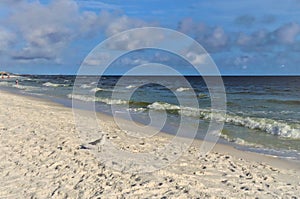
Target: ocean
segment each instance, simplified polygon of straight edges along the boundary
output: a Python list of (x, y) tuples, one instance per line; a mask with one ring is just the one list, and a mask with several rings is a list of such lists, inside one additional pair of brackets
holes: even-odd
[[(72, 100), (95, 102), (96, 111), (112, 115), (111, 106), (122, 107), (129, 106), (129, 110), (133, 120), (146, 124), (150, 123), (149, 116), (149, 110), (161, 115), (166, 109), (167, 121), (162, 131), (172, 134), (176, 133), (182, 115), (189, 117), (191, 124), (197, 122), (199, 126), (196, 136), (197, 139), (203, 139), (207, 130), (210, 116), (211, 100), (207, 86), (201, 77), (195, 77), (191, 76), (185, 77), (191, 86), (191, 88), (182, 85), (177, 77), (128, 77), (116, 90), (115, 86), (121, 77), (115, 76), (104, 76), (97, 82), (97, 77), (85, 76), (78, 77), (81, 81), (75, 87), (80, 87), (81, 93), (72, 93), (76, 76), (50, 75), (27, 75), (0, 80), (0, 88), (21, 94), (46, 98), (70, 107), (72, 106)], [(300, 77), (284, 76), (231, 76), (225, 76), (223, 79), (226, 91), (226, 101), (227, 108), (224, 128), (218, 142), (234, 146), (239, 149), (290, 159), (300, 160)], [(192, 96), (196, 96), (199, 107), (187, 107)], [(149, 79), (163, 81), (163, 85), (156, 83), (143, 84)], [(135, 89), (130, 99), (125, 98), (131, 89)], [(177, 98), (185, 99), (185, 106), (181, 106)], [(20, 85), (14, 85), (17, 77)], [(117, 93), (117, 99), (113, 93)]]

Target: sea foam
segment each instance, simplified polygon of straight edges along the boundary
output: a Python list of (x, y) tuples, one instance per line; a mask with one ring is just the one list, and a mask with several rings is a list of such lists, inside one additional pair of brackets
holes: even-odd
[(63, 87), (68, 85), (62, 84), (57, 84), (49, 82), (47, 82), (43, 84), (44, 86), (49, 87)]
[(178, 92), (182, 92), (191, 90), (191, 88), (179, 87), (181, 88), (177, 88), (176, 91)]
[[(246, 127), (250, 129), (255, 129), (274, 135), (286, 138), (300, 139), (300, 126), (289, 124), (283, 121), (278, 121), (273, 119), (253, 117), (246, 117), (232, 114), (234, 113), (226, 114), (226, 118), (222, 118), (223, 114), (218, 114), (218, 111), (214, 111), (213, 115), (214, 119), (222, 121), (223, 119), (225, 123)], [(159, 111), (165, 110), (171, 112), (175, 112), (178, 114), (191, 117), (194, 117), (206, 120), (210, 120), (213, 112), (209, 109), (200, 109), (189, 107), (182, 107), (166, 103), (159, 102), (155, 102), (152, 104), (148, 105), (148, 109), (153, 109)]]
[(90, 96), (88, 95), (77, 95), (68, 94), (68, 98), (75, 99), (88, 102), (102, 102), (106, 104), (112, 105), (115, 104), (115, 105), (128, 104), (128, 101), (117, 99), (103, 98)]

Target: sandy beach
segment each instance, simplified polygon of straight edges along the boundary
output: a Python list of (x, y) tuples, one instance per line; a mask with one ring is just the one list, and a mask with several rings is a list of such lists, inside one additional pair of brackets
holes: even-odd
[[(193, 145), (176, 161), (165, 167), (150, 173), (132, 173), (124, 171), (115, 170), (109, 167), (91, 152), (92, 143), (84, 143), (76, 131), (72, 109), (44, 100), (8, 93), (0, 90), (0, 115), (1, 119), (0, 128), (0, 198), (300, 198), (300, 164), (248, 152), (239, 151), (229, 146), (217, 145), (214, 150), (205, 156), (199, 156), (198, 149), (201, 141), (194, 141)], [(102, 114), (98, 114), (99, 123), (101, 124), (105, 138), (109, 140), (121, 150), (128, 150), (136, 153), (148, 151), (166, 143), (172, 136), (163, 133), (149, 139), (128, 138), (124, 132), (118, 128), (111, 117)], [(88, 115), (87, 111), (82, 111), (82, 115)]]

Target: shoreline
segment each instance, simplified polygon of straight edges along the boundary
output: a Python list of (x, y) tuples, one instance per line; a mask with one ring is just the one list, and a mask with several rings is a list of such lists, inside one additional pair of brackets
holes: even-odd
[[(247, 111), (244, 113), (240, 113), (236, 110), (238, 114), (228, 112), (228, 120), (231, 120), (225, 123), (224, 130), (218, 139), (218, 143), (231, 146), (242, 151), (250, 151), (256, 153), (288, 160), (300, 161), (299, 151), (299, 147), (297, 143), (297, 131), (297, 127), (293, 127), (294, 122), (281, 122), (281, 119), (274, 119), (278, 116), (271, 115), (276, 112), (270, 110), (270, 114), (266, 115), (268, 111), (259, 111), (262, 115), (258, 116), (248, 117)], [(61, 104), (72, 109), (72, 100), (69, 94), (70, 92), (69, 84), (66, 85), (59, 81), (54, 84), (50, 83), (50, 80), (45, 81), (46, 83), (38, 85), (25, 84), (18, 88), (6, 88), (10, 92), (17, 93), (22, 95), (35, 97)], [(100, 100), (100, 103), (96, 103), (96, 111), (105, 114), (112, 115), (109, 110), (110, 105), (106, 104), (111, 99), (104, 97), (96, 97), (96, 101)], [(169, 134), (174, 135), (178, 126), (171, 123), (176, 123), (180, 117), (175, 108), (175, 113), (169, 115), (177, 117), (177, 121), (173, 120), (166, 123), (162, 131)], [(144, 116), (139, 118), (137, 116), (134, 120), (138, 123), (147, 124), (146, 113)], [(153, 106), (144, 108), (144, 104), (140, 106), (142, 111), (146, 111), (150, 109), (156, 109), (157, 104), (155, 102)], [(90, 101), (89, 97), (79, 95), (78, 101)], [(199, 132), (194, 139), (203, 139), (204, 132), (200, 132), (200, 129)], [(295, 116), (285, 116), (283, 112), (283, 117), (288, 121), (293, 120)], [(187, 116), (197, 120), (197, 116), (193, 116), (193, 111), (191, 111), (192, 116)], [(39, 92), (35, 92), (36, 88), (44, 90), (46, 91)], [(135, 109), (131, 112), (136, 112), (140, 111), (139, 108)], [(88, 109), (83, 106), (78, 108), (83, 110)], [(113, 100), (111, 103), (115, 104), (120, 102)], [(292, 135), (292, 139), (289, 139), (289, 134), (296, 134)], [(240, 114), (246, 114), (240, 118)], [(56, 93), (56, 88), (59, 94), (58, 96)], [(160, 104), (158, 104), (158, 112), (159, 108)], [(62, 96), (60, 92), (64, 93)], [(203, 123), (208, 122), (204, 120)], [(29, 90), (27, 92), (27, 86)], [(32, 88), (34, 92), (31, 92)]]
[[(238, 149), (233, 146), (234, 145), (220, 143), (216, 143), (212, 150), (213, 152), (224, 153), (233, 154), (237, 157), (251, 161), (258, 161), (262, 162), (267, 163), (273, 166), (283, 168), (288, 168), (298, 170), (300, 171), (300, 161), (292, 159), (283, 158), (266, 154), (253, 152), (245, 150)], [(0, 92), (5, 92), (9, 94), (17, 95), (21, 97), (25, 97), (34, 100), (40, 101), (44, 101), (48, 103), (56, 106), (60, 106), (66, 108), (73, 109), (65, 104), (61, 103), (55, 101), (56, 98), (51, 98), (36, 96), (24, 93), (12, 92), (8, 90), (4, 90), (0, 89)], [(111, 122), (114, 121), (113, 117), (107, 113), (101, 112), (96, 112), (98, 118), (104, 119)], [(196, 138), (193, 139), (193, 147), (197, 146), (200, 147), (203, 142), (203, 140)], [(169, 139), (174, 136), (174, 134), (160, 131), (158, 134), (161, 136), (167, 137)], [(91, 111), (83, 109), (77, 109), (77, 110), (90, 113)], [(139, 125), (144, 126), (144, 124), (133, 121)], [(180, 138), (189, 140), (191, 138), (182, 137)], [(127, 121), (122, 118), (118, 118), (125, 122)], [(72, 102), (72, 99), (69, 100)]]
[[(254, 196), (281, 197), (292, 197), (300, 194), (299, 184), (300, 180), (300, 167), (299, 163), (250, 152), (240, 151), (230, 146), (219, 144), (215, 145), (214, 150), (205, 156), (199, 157), (198, 150), (201, 140), (194, 140), (192, 146), (177, 160), (167, 167), (147, 174), (132, 174), (111, 169), (107, 167), (87, 149), (80, 148), (84, 143), (79, 138), (74, 125), (72, 109), (45, 99), (13, 94), (0, 90), (1, 96), (1, 147), (0, 165), (3, 188), (0, 188), (0, 196), (14, 196), (18, 194), (23, 197), (34, 196), (38, 198), (48, 196), (62, 198), (66, 196), (84, 197), (110, 196), (119, 197), (123, 196), (132, 197), (156, 197), (160, 196), (188, 198), (197, 196), (208, 197), (248, 197)], [(141, 142), (136, 139), (128, 140), (123, 132), (117, 129), (110, 116), (98, 113), (97, 118), (101, 120), (106, 137), (122, 149), (137, 152), (153, 150), (156, 145), (162, 145), (174, 136), (164, 133), (160, 133), (149, 142), (145, 139)], [(91, 114), (87, 111), (78, 110), (84, 114)]]

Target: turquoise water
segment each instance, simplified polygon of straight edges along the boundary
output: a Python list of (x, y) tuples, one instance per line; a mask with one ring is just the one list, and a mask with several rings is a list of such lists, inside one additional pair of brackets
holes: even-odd
[[(12, 90), (18, 92), (50, 98), (70, 106), (70, 98), (82, 101), (95, 101), (97, 110), (103, 112), (110, 113), (111, 105), (123, 107), (129, 104), (129, 110), (135, 120), (145, 123), (149, 123), (149, 110), (159, 113), (166, 109), (168, 118), (165, 130), (170, 133), (175, 133), (182, 115), (186, 116), (200, 124), (196, 138), (204, 138), (211, 113), (210, 109), (211, 105), (210, 94), (206, 85), (201, 77), (186, 77), (192, 88), (184, 87), (177, 77), (129, 77), (117, 89), (115, 86), (120, 77), (102, 77), (100, 81), (95, 77), (88, 76), (80, 77), (80, 84), (75, 86), (80, 87), (80, 93), (72, 94), (74, 84), (75, 76), (24, 76), (19, 78), (19, 85), (15, 87), (14, 78), (1, 80), (0, 85), (3, 88)], [(220, 141), (247, 150), (274, 155), (287, 158), (300, 159), (300, 77), (223, 77), (226, 91), (227, 105), (227, 115), (225, 119), (225, 124)], [(189, 105), (192, 101), (194, 94), (200, 107), (198, 108)], [(129, 91), (135, 89), (129, 100), (125, 98)], [(184, 106), (179, 104), (178, 97), (184, 100)], [(112, 92), (116, 93), (118, 98), (112, 98)], [(148, 83), (150, 80), (156, 83)]]

